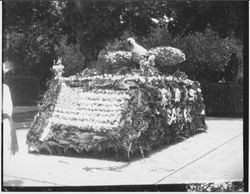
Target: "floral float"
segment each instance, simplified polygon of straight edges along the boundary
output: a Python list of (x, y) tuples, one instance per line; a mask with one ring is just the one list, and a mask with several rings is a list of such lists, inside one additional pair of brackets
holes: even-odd
[[(37, 152), (63, 155), (72, 154), (78, 154), (82, 156), (87, 156), (110, 157), (114, 159), (119, 159), (126, 160), (138, 155), (144, 157), (152, 151), (153, 149), (185, 139), (199, 132), (206, 130), (205, 117), (205, 107), (203, 100), (199, 83), (188, 79), (185, 74), (179, 71), (172, 75), (166, 76), (157, 73), (145, 75), (142, 71), (133, 71), (125, 75), (117, 74), (100, 74), (98, 71), (86, 69), (85, 71), (76, 75), (69, 77), (62, 77), (62, 73), (56, 73), (55, 77), (50, 83), (49, 90), (45, 93), (42, 104), (27, 135), (27, 141), (30, 152)], [(58, 66), (52, 69), (62, 71), (62, 68)]]

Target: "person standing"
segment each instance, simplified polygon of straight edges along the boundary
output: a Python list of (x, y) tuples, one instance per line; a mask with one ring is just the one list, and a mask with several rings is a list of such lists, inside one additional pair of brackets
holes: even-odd
[(230, 59), (230, 60), (227, 65), (226, 67), (225, 65), (225, 80), (228, 82), (236, 82), (238, 73), (239, 73), (239, 68), (240, 64), (236, 53), (232, 53)]
[[(3, 91), (2, 89), (3, 94), (2, 97), (3, 97), (2, 101), (2, 105), (3, 127), (3, 133), (2, 131), (3, 137), (3, 151), (4, 155), (8, 154), (9, 151), (11, 153), (9, 154), (15, 155), (18, 150), (19, 150), (18, 145), (16, 133), (14, 126), (13, 117), (12, 119), (13, 105), (10, 91), (9, 86), (3, 83)], [(12, 69), (10, 64), (8, 63), (4, 63), (3, 66), (3, 70), (4, 74), (5, 74)]]

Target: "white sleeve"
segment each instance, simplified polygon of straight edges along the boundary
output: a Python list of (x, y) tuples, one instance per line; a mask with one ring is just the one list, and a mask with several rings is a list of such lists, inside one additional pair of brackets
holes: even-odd
[(11, 95), (9, 88), (6, 84), (3, 84), (3, 103), (2, 101), (3, 105), (3, 113), (8, 114), (10, 116), (12, 116), (13, 109), (13, 105)]

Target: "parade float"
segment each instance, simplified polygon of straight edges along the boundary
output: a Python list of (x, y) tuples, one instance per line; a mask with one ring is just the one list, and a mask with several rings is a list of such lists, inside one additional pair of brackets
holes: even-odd
[[(139, 58), (139, 64), (140, 68), (127, 71), (124, 75), (118, 71), (114, 72), (114, 68), (109, 67), (113, 64), (118, 65), (122, 60), (125, 67), (127, 61), (133, 58), (134, 53), (120, 51), (118, 52), (108, 52), (103, 55), (105, 60), (101, 62), (105, 64), (102, 72), (94, 69), (86, 69), (82, 72), (69, 77), (62, 77), (63, 67), (60, 62), (53, 67), (56, 76), (50, 82), (38, 112), (27, 135), (27, 142), (30, 152), (87, 157), (95, 157), (110, 158), (116, 160), (128, 160), (135, 156), (145, 157), (154, 150), (165, 145), (169, 145), (187, 138), (195, 134), (206, 130), (205, 117), (205, 108), (199, 82), (190, 80), (184, 73), (178, 71), (171, 75), (165, 75), (160, 73), (155, 65), (156, 59), (160, 60), (156, 52), (152, 53), (145, 57)], [(183, 53), (179, 57), (179, 62), (184, 60)], [(166, 49), (158, 49), (161, 55)], [(167, 48), (172, 52), (171, 57), (174, 52), (173, 48)], [(104, 72), (109, 69), (113, 72), (111, 73)]]

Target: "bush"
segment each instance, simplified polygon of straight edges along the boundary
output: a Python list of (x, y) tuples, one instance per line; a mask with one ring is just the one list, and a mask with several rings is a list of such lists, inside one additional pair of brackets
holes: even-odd
[(141, 41), (142, 45), (143, 45), (148, 49), (155, 47), (162, 46), (176, 46), (173, 43), (173, 38), (168, 30), (168, 26), (167, 24), (165, 25), (156, 27), (151, 29), (151, 33), (147, 36), (142, 38)]
[(202, 83), (201, 85), (204, 102), (206, 106), (206, 114), (209, 116), (243, 116), (243, 87), (244, 86), (233, 83), (221, 83), (217, 84), (211, 83)]
[[(241, 67), (243, 63), (243, 47), (241, 43), (233, 36), (228, 37), (224, 39), (220, 37), (218, 33), (214, 31), (209, 27), (203, 33), (196, 33), (188, 35), (182, 38), (178, 37), (174, 39), (172, 44), (176, 45), (176, 47), (181, 49), (185, 53), (187, 60), (185, 63), (186, 70), (185, 71), (191, 78), (200, 81), (204, 78), (204, 75), (207, 75), (205, 79), (209, 78), (211, 74), (214, 74), (214, 72), (224, 72), (225, 65), (229, 62), (231, 54), (236, 53), (238, 57)], [(214, 81), (217, 82), (218, 80)]]
[(67, 38), (65, 35), (60, 41), (59, 45), (56, 49), (57, 55), (60, 57), (62, 57), (62, 64), (64, 67), (64, 76), (69, 76), (75, 74), (79, 72), (85, 68), (85, 56), (81, 53), (79, 44), (73, 45), (75, 44), (68, 44), (67, 42)]
[(13, 104), (14, 106), (29, 105), (35, 105), (38, 99), (39, 95), (39, 79), (33, 76), (24, 76), (26, 77), (20, 76), (6, 76), (4, 79), (4, 83), (5, 83), (9, 86), (12, 98)]

